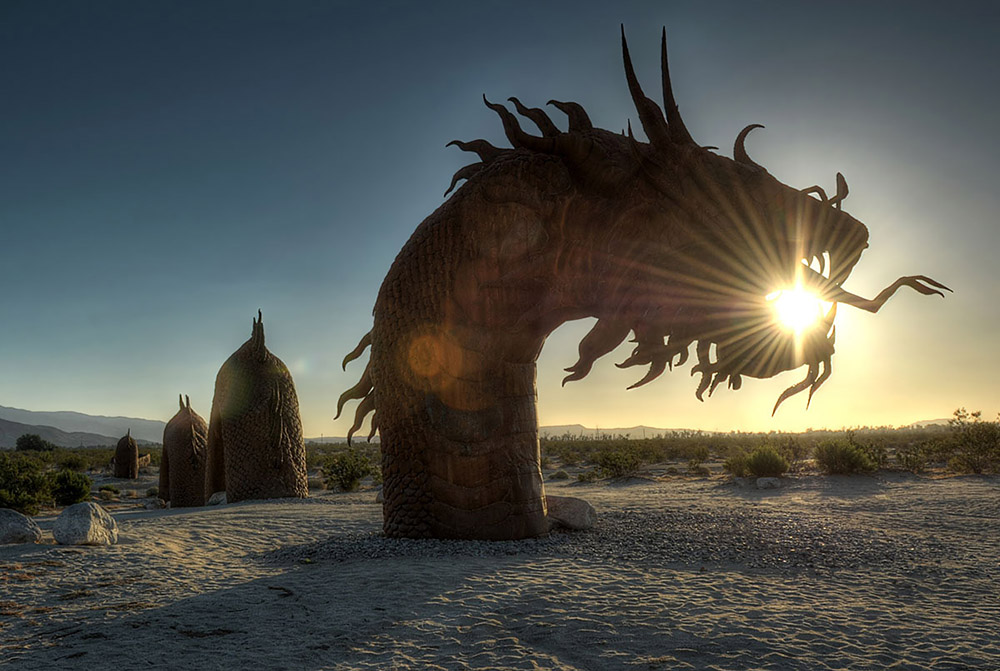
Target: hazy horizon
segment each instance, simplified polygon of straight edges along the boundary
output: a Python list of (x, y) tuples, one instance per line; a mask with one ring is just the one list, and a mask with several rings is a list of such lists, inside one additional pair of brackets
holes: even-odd
[(417, 225), (440, 204), (454, 172), (471, 160), (447, 142), (483, 138), (506, 147), (499, 119), (481, 103), (516, 96), (532, 107), (554, 98), (583, 104), (596, 126), (616, 131), (637, 118), (623, 77), (618, 30), (624, 22), (636, 68), (647, 93), (658, 94), (659, 28), (667, 26), (675, 94), (696, 141), (729, 156), (736, 133), (750, 122), (766, 125), (747, 141), (752, 156), (785, 184), (833, 189), (836, 171), (845, 174), (851, 190), (843, 208), (870, 227), (870, 245), (845, 287), (870, 298), (901, 275), (927, 274), (956, 290), (944, 300), (903, 289), (876, 315), (840, 307), (832, 375), (805, 411), (805, 395), (791, 398), (771, 417), (775, 398), (804, 375), (804, 368), (697, 401), (690, 363), (637, 390), (625, 391), (644, 371), (614, 367), (630, 352), (628, 343), (597, 362), (587, 379), (560, 386), (592, 319), (564, 325), (550, 337), (538, 362), (539, 421), (541, 425), (666, 426), (718, 431), (800, 431), (809, 427), (896, 426), (948, 416), (960, 405), (996, 417), (1000, 322), (994, 254), (1000, 246), (996, 108), (1000, 107), (1000, 40), (995, 39), (1000, 7), (992, 3), (876, 5), (860, 2), (674, 2), (412, 3), (209, 1), (202, 3), (10, 1), (0, 7), (0, 86), (6, 103), (0, 108), (0, 308), (0, 406), (168, 419), (182, 393), (208, 418), (218, 368), (250, 335), (251, 319), (262, 309), (268, 348), (286, 363), (295, 378), (306, 436), (345, 435), (353, 420), (353, 404), (334, 422), (337, 397), (359, 379), (364, 360), (341, 370), (340, 361), (370, 327), (375, 294), (395, 255)]

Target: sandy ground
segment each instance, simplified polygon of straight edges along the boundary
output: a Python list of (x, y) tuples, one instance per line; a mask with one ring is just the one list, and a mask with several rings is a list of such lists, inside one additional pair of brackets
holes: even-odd
[(601, 519), (594, 530), (517, 543), (391, 541), (380, 536), (381, 511), (372, 493), (326, 494), (306, 501), (250, 502), (211, 508), (145, 511), (133, 505), (113, 511), (121, 528), (120, 544), (109, 547), (64, 547), (51, 544), (52, 518), (39, 518), (47, 544), (0, 547), (0, 665), (21, 669), (86, 668), (231, 669), (1000, 669), (1000, 479), (995, 477), (925, 478), (883, 473), (875, 477), (792, 477), (778, 490), (761, 491), (717, 478), (589, 484), (549, 483), (551, 493), (585, 497), (597, 507)]

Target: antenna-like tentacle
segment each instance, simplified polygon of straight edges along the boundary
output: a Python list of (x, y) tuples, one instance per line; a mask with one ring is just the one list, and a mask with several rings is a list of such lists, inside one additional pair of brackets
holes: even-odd
[(477, 154), (483, 162), (489, 162), (496, 158), (507, 150), (496, 147), (487, 141), (482, 139), (479, 139), (467, 142), (456, 140), (450, 142), (445, 146), (458, 146), (462, 151), (473, 152)]
[(626, 78), (630, 93), (644, 131), (652, 144), (663, 151), (669, 150), (671, 143), (669, 129), (661, 111), (654, 101), (645, 96), (637, 79), (629, 53), (623, 24), (621, 30), (623, 58)]
[(837, 192), (834, 198), (830, 199), (829, 203), (839, 210), (842, 209), (842, 202), (848, 194), (849, 190), (846, 180), (842, 174), (839, 171), (836, 175)]
[(347, 364), (361, 356), (362, 353), (371, 345), (372, 339), (372, 334), (370, 330), (361, 339), (356, 347), (347, 355), (345, 357), (342, 363), (342, 367), (345, 371)]
[(569, 132), (575, 132), (592, 130), (593, 126), (588, 115), (583, 107), (577, 103), (573, 102), (564, 102), (553, 100), (549, 100), (547, 104), (552, 105), (567, 115), (569, 124)]
[(347, 435), (347, 441), (350, 446), (354, 433), (360, 429), (365, 417), (375, 410), (374, 394), (368, 394), (363, 398), (356, 411), (354, 422)]
[(651, 362), (649, 370), (643, 378), (626, 388), (629, 390), (640, 387), (654, 380), (662, 374), (667, 368), (669, 360), (665, 358), (658, 358)]
[(748, 134), (753, 130), (757, 128), (765, 128), (760, 124), (750, 124), (740, 131), (734, 143), (734, 160), (742, 164), (762, 170), (766, 170), (750, 158), (745, 148), (745, 140)]
[(772, 411), (773, 417), (781, 403), (792, 396), (801, 392), (813, 385), (817, 378), (818, 372), (818, 363), (810, 364), (805, 378), (798, 383), (787, 388), (779, 397), (776, 402)]
[(663, 111), (666, 115), (667, 125), (671, 139), (678, 144), (697, 145), (686, 128), (681, 116), (673, 94), (669, 71), (665, 27), (663, 27), (661, 38), (661, 65), (662, 91), (664, 103)]
[(347, 401), (365, 397), (372, 391), (373, 387), (371, 375), (371, 362), (368, 363), (358, 383), (346, 391), (339, 397), (337, 405), (337, 413), (334, 419), (339, 418), (343, 408)]
[(602, 356), (612, 351), (626, 339), (631, 329), (626, 325), (608, 320), (598, 320), (592, 329), (584, 337), (578, 346), (579, 360), (565, 371), (571, 373), (563, 379), (562, 384), (584, 378), (590, 371), (595, 361)]
[(537, 126), (544, 137), (557, 137), (561, 132), (559, 129), (547, 114), (541, 108), (528, 108), (523, 105), (517, 97), (511, 97), (507, 99), (513, 103), (517, 112), (521, 115), (531, 120)]
[(447, 196), (455, 187), (458, 182), (463, 179), (469, 179), (479, 172), (485, 167), (483, 163), (475, 163), (466, 166), (457, 171), (453, 176), (449, 188), (444, 192), (444, 196)]
[(483, 98), (485, 105), (499, 115), (507, 138), (515, 148), (523, 148), (550, 154), (555, 152), (555, 143), (554, 138), (535, 137), (523, 131), (514, 115), (502, 105), (490, 102), (484, 94)]
[(814, 381), (809, 390), (806, 407), (808, 409), (810, 405), (812, 396), (824, 382), (829, 378), (832, 373), (832, 364), (831, 357), (828, 357), (821, 361), (822, 371), (818, 378)]

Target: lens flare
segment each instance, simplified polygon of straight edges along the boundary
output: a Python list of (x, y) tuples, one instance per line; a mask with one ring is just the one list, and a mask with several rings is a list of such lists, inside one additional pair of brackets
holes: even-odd
[(766, 299), (771, 305), (777, 323), (783, 328), (798, 334), (810, 328), (823, 316), (823, 301), (815, 294), (801, 287), (797, 287), (775, 291), (767, 295)]

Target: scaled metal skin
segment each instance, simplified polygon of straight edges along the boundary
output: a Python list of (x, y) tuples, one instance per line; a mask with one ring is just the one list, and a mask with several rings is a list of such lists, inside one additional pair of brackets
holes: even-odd
[(126, 435), (118, 441), (113, 462), (114, 467), (113, 472), (115, 478), (135, 479), (138, 477), (139, 459), (137, 443), (133, 437), (131, 437), (129, 428)]
[(418, 227), (395, 260), (377, 295), (373, 328), (343, 363), (355, 359), (370, 345), (372, 355), (359, 383), (340, 397), (338, 414), (347, 400), (361, 399), (351, 435), (373, 410), (372, 429), (380, 432), (384, 483), (384, 531), (388, 536), (517, 539), (548, 533), (536, 420), (535, 363), (547, 335), (567, 320), (597, 317), (564, 381), (585, 378), (594, 362), (633, 334), (636, 346), (622, 366), (649, 366), (638, 387), (685, 360), (694, 344), (699, 399), (722, 383), (739, 390), (744, 377), (765, 378), (806, 365), (806, 378), (786, 390), (774, 405), (807, 388), (810, 396), (829, 377), (834, 349), (833, 308), (822, 323), (796, 338), (778, 326), (765, 296), (799, 281), (829, 300), (876, 312), (901, 285), (931, 295), (946, 287), (924, 276), (902, 277), (870, 301), (841, 288), (868, 243), (867, 227), (841, 209), (848, 185), (838, 173), (837, 195), (829, 199), (820, 187), (799, 190), (783, 184), (749, 158), (743, 143), (753, 124), (738, 134), (732, 160), (697, 144), (686, 129), (671, 92), (664, 33), (661, 49), (663, 109), (643, 94), (633, 70), (623, 31), (622, 42), (626, 79), (648, 143), (633, 138), (631, 128), (619, 134), (592, 127), (585, 110), (576, 103), (549, 101), (568, 117), (568, 130), (562, 132), (545, 112), (510, 98), (514, 110), (538, 127), (538, 135), (526, 132), (506, 106), (485, 102), (500, 118), (512, 149), (498, 148), (483, 140), (451, 143), (481, 159), (454, 175), (466, 183)]
[(204, 493), (207, 501), (214, 492), (225, 491), (229, 503), (242, 500), (292, 497), (305, 498), (308, 494), (305, 450), (298, 402), (292, 377), (284, 363), (266, 349), (262, 320), (260, 313), (253, 322), (252, 335), (222, 366), (217, 376), (208, 432), (207, 451), (207, 468)]
[(191, 408), (189, 397), (179, 397), (180, 409), (165, 426), (163, 438), (163, 446), (159, 478), (159, 496), (173, 508), (203, 506), (205, 502), (205, 482), (208, 427), (206, 421)]

